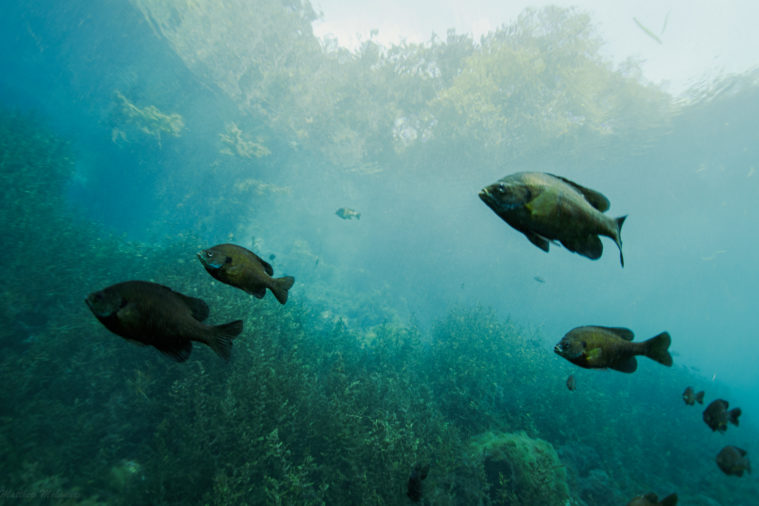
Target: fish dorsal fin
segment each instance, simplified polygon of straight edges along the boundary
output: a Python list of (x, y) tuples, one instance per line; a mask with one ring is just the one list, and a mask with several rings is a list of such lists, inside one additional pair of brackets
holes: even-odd
[(273, 272), (273, 267), (267, 262), (262, 259), (259, 258), (260, 261), (265, 270), (265, 271), (269, 276), (273, 276), (274, 270)]
[(612, 327), (596, 326), (596, 327), (607, 331), (612, 333), (621, 338), (627, 341), (632, 341), (634, 338), (634, 333), (630, 329), (619, 327)]
[(257, 261), (261, 264), (265, 271), (269, 276), (273, 276), (274, 270), (273, 272), (273, 267), (267, 262), (256, 254), (252, 252), (250, 252)]
[(610, 206), (609, 200), (601, 193), (591, 189), (582, 186), (566, 178), (549, 173), (550, 176), (557, 178), (569, 185), (581, 193), (589, 204), (599, 211), (604, 212), (608, 210)]
[(205, 320), (209, 315), (209, 310), (208, 306), (202, 299), (191, 297), (181, 294), (177, 292), (173, 292), (181, 298), (186, 305), (190, 308), (193, 318), (199, 321)]
[(737, 447), (736, 448), (742, 457), (745, 457), (747, 455), (747, 451)]

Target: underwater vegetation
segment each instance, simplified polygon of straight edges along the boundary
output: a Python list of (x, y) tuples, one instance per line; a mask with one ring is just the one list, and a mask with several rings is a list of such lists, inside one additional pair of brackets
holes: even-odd
[[(3, 234), (36, 259), (55, 259), (51, 266), (40, 260), (35, 269), (23, 269), (28, 257), (11, 256), (2, 293), (4, 325), (0, 332), (4, 352), (0, 360), (0, 444), (5, 457), (0, 465), (6, 495), (25, 493), (30, 504), (45, 504), (52, 494), (68, 504), (190, 504), (407, 504), (406, 487), (410, 469), (417, 462), (431, 463), (420, 500), (425, 504), (536, 504), (567, 504), (616, 504), (647, 489), (678, 489), (679, 496), (697, 498), (702, 492), (721, 502), (758, 490), (751, 481), (728, 487), (716, 480), (713, 457), (698, 467), (706, 448), (692, 444), (690, 432), (704, 429), (700, 421), (679, 415), (681, 385), (694, 380), (684, 368), (665, 373), (653, 368), (631, 382), (619, 377), (583, 376), (580, 389), (569, 393), (564, 384), (567, 369), (552, 366), (550, 340), (479, 308), (455, 308), (428, 333), (397, 323), (348, 328), (342, 320), (323, 319), (319, 305), (295, 298), (284, 307), (271, 297), (256, 302), (233, 288), (219, 290), (193, 258), (202, 241), (185, 235), (161, 246), (126, 242), (103, 233), (67, 210), (63, 199), (55, 199), (73, 168), (65, 145), (33, 120), (5, 111), (0, 118), (3, 179), (8, 190)], [(181, 365), (148, 348), (133, 346), (107, 333), (81, 303), (87, 288), (127, 277), (151, 279), (206, 301), (220, 322), (243, 317), (246, 329), (234, 342), (229, 364), (215, 358), (211, 350), (201, 346)], [(652, 398), (646, 406), (629, 400), (652, 388), (672, 395)], [(653, 411), (662, 424), (628, 423), (648, 419)], [(33, 320), (25, 308), (36, 308)]]
[[(240, 110), (216, 122), (181, 107), (181, 89), (140, 90), (109, 91), (102, 107), (106, 139), (142, 192), (160, 200), (146, 225), (160, 240), (129, 240), (79, 214), (65, 197), (77, 175), (77, 151), (38, 118), (0, 108), (0, 179), (4, 188), (0, 230), (9, 249), (0, 296), (0, 383), (0, 499), (31, 504), (407, 504), (418, 497), (419, 504), (620, 505), (648, 491), (677, 492), (683, 505), (737, 504), (759, 494), (757, 482), (722, 475), (749, 470), (744, 452), (756, 455), (750, 418), (724, 435), (746, 437), (714, 463), (726, 441), (706, 428), (697, 411), (681, 402), (683, 386), (704, 381), (677, 362), (669, 369), (642, 359), (636, 375), (585, 371), (558, 359), (551, 350), (558, 337), (480, 306), (448, 306), (426, 327), (408, 316), (392, 280), (356, 291), (329, 281), (359, 276), (361, 268), (343, 266), (316, 247), (322, 229), (303, 217), (314, 209), (296, 200), (304, 194), (320, 196), (319, 179), (351, 195), (382, 190), (383, 183), (415, 193), (414, 175), (462, 174), (474, 164), (486, 171), (540, 151), (549, 159), (578, 159), (606, 170), (613, 156), (596, 146), (632, 145), (642, 151), (672, 119), (672, 105), (661, 91), (637, 81), (634, 68), (618, 72), (598, 55), (600, 44), (586, 15), (558, 8), (525, 11), (518, 23), (488, 34), (479, 42), (452, 32), (424, 43), (382, 48), (369, 39), (354, 54), (314, 39), (309, 28), (315, 14), (308, 2), (255, 2), (260, 9), (242, 9), (240, 0), (212, 5), (189, 1), (133, 0), (149, 30), (163, 38), (202, 85), (220, 90)], [(163, 285), (207, 304), (214, 322), (244, 321), (244, 330), (233, 340), (227, 363), (201, 345), (181, 363), (113, 336), (94, 318), (83, 301), (87, 294), (130, 278)], [(256, 286), (224, 285), (209, 277), (194, 256), (215, 238), (242, 243), (274, 262), (272, 250), (257, 247), (278, 232), (288, 238), (276, 252), (276, 270), (299, 277), (289, 296), (254, 298), (235, 287), (261, 295), (272, 280), (271, 264), (259, 258)], [(326, 208), (325, 221), (358, 230), (377, 216), (377, 208), (348, 197)], [(724, 387), (714, 382), (709, 396), (728, 397)], [(409, 487), (410, 473), (419, 466), (419, 484)], [(533, 277), (541, 286), (551, 287), (552, 278)]]

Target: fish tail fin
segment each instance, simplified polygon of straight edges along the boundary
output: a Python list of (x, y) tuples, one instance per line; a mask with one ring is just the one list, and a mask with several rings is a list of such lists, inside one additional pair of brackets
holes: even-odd
[(727, 412), (728, 414), (728, 421), (738, 427), (739, 423), (738, 417), (742, 414), (742, 410), (737, 407)]
[(623, 216), (619, 217), (615, 220), (617, 228), (616, 233), (614, 238), (617, 245), (619, 249), (620, 255), (620, 262), (622, 267), (624, 267), (624, 259), (622, 251), (622, 245), (621, 232), (622, 226), (628, 215)]
[(289, 289), (293, 286), (294, 282), (294, 278), (290, 276), (286, 276), (274, 279), (272, 284), (271, 289), (276, 298), (281, 304), (285, 304), (288, 297), (288, 293)]
[(666, 366), (670, 366), (673, 364), (673, 360), (668, 350), (671, 343), (671, 338), (669, 333), (665, 331), (650, 339), (645, 341), (646, 349), (645, 355), (650, 358)]
[(695, 399), (699, 404), (703, 404), (703, 400), (705, 392), (703, 391), (701, 391), (696, 394), (696, 398)]
[(212, 333), (209, 340), (209, 344), (214, 351), (222, 358), (225, 360), (229, 360), (231, 354), (232, 340), (242, 332), (243, 328), (243, 320), (236, 320), (231, 322), (212, 327)]

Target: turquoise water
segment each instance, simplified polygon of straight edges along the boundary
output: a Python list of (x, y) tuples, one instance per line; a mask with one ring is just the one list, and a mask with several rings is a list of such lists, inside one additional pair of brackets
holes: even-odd
[[(302, 2), (232, 2), (212, 9), (197, 3), (119, 0), (105, 3), (40, 1), (7, 6), (1, 23), (0, 136), (4, 193), (0, 221), (7, 250), (2, 294), (0, 440), (4, 455), (0, 495), (8, 503), (57, 504), (408, 504), (407, 480), (416, 463), (431, 464), (420, 499), (426, 504), (624, 504), (639, 493), (679, 494), (681, 504), (752, 504), (758, 492), (755, 477), (724, 476), (713, 459), (727, 443), (756, 454), (755, 288), (759, 280), (755, 265), (759, 95), (756, 72), (723, 77), (677, 99), (602, 58), (592, 19), (574, 10), (531, 11), (480, 41), (452, 32), (427, 42), (382, 48), (369, 41), (353, 53), (312, 36), (313, 10)], [(612, 216), (629, 215), (622, 232), (625, 267), (620, 267), (615, 244), (605, 237), (603, 257), (594, 262), (554, 245), (546, 255), (491, 212), (476, 196), (481, 188), (510, 173), (527, 170), (555, 172), (605, 194)], [(89, 293), (131, 278), (157, 282), (208, 302), (213, 325), (241, 318), (246, 323), (227, 364), (201, 344), (183, 364), (114, 336), (94, 319), (83, 300)], [(672, 335), (673, 368), (641, 358), (635, 374), (579, 369), (551, 352), (571, 328), (588, 324), (629, 327), (640, 341), (666, 330)], [(269, 294), (262, 301), (211, 279), (194, 256), (197, 251), (227, 241), (250, 248), (296, 282), (284, 307)], [(704, 406), (685, 406), (679, 396), (688, 385), (743, 409), (740, 425), (715, 434), (700, 420)], [(361, 212), (359, 220), (341, 220), (334, 212), (344, 206)], [(574, 393), (564, 386), (570, 373), (578, 380)], [(524, 454), (504, 452), (512, 440)]]

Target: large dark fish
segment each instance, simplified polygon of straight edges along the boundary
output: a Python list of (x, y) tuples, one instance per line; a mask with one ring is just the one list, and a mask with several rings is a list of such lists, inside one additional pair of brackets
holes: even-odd
[(703, 399), (705, 392), (703, 391), (696, 393), (692, 387), (688, 386), (685, 390), (682, 395), (684, 402), (688, 405), (694, 405), (697, 401), (699, 404), (703, 404)]
[(703, 421), (714, 431), (725, 432), (729, 422), (737, 426), (740, 424), (738, 419), (742, 412), (740, 408), (734, 408), (728, 412), (729, 405), (728, 401), (721, 399), (717, 399), (709, 404), (703, 413)]
[(730, 475), (742, 476), (744, 471), (751, 472), (750, 462), (747, 456), (747, 452), (744, 450), (734, 446), (725, 446), (716, 457), (716, 462), (718, 466), (725, 474)]
[(213, 327), (200, 322), (208, 317), (208, 307), (203, 300), (186, 296), (159, 284), (142, 281), (129, 281), (120, 283), (90, 294), (85, 301), (93, 313), (104, 326), (114, 333), (126, 339), (154, 347), (178, 361), (186, 361), (190, 354), (193, 340), (210, 346), (222, 359), (229, 360), (232, 343), (232, 339), (241, 333), (244, 323), (240, 320)]
[(644, 495), (637, 496), (630, 501), (626, 506), (677, 506), (678, 498), (676, 492), (664, 498), (659, 502), (658, 497), (655, 493), (648, 493)]
[(643, 355), (667, 366), (671, 366), (673, 362), (668, 350), (671, 340), (669, 333), (663, 332), (647, 341), (639, 342), (632, 342), (634, 335), (630, 329), (595, 326), (583, 326), (574, 329), (567, 333), (555, 347), (553, 351), (576, 365), (586, 368), (609, 368), (628, 373), (634, 372), (637, 367), (636, 355)]
[(407, 496), (414, 502), (419, 502), (422, 497), (422, 482), (428, 475), (430, 464), (423, 466), (417, 463), (414, 466), (409, 476), (407, 484)]
[(273, 269), (271, 265), (252, 252), (242, 247), (232, 244), (222, 244), (202, 251), (197, 255), (204, 267), (213, 277), (222, 282), (241, 289), (258, 298), (264, 298), (267, 288), (270, 289), (280, 303), (286, 304), (289, 289), (293, 286), (294, 278), (290, 276), (273, 278)]
[(546, 173), (522, 172), (507, 176), (481, 190), (479, 196), (496, 214), (514, 228), (522, 233), (535, 245), (544, 251), (549, 252), (549, 241), (558, 241), (569, 250), (594, 260), (602, 257), (603, 247), (599, 234), (614, 239), (620, 251), (620, 263), (624, 266), (622, 251), (621, 228), (626, 216), (613, 218), (603, 214), (610, 206), (608, 199), (602, 194), (579, 185), (565, 178)]

